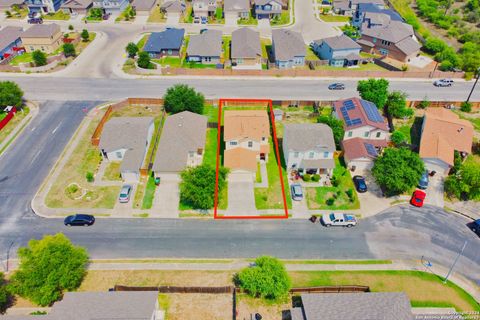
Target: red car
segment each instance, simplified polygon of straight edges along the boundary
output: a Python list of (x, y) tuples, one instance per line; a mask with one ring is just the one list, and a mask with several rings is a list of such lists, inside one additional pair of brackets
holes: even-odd
[(425, 192), (420, 190), (416, 190), (413, 194), (411, 200), (410, 199), (410, 204), (417, 207), (422, 207), (426, 196), (426, 194)]

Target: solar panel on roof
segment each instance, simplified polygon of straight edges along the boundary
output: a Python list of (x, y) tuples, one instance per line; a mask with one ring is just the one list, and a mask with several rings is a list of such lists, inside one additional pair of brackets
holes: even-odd
[(343, 104), (346, 110), (351, 110), (355, 109), (355, 105), (352, 100), (347, 100), (343, 102)]
[(362, 120), (360, 118), (357, 118), (352, 120), (351, 119), (352, 125), (357, 125), (362, 123)]
[(378, 154), (375, 148), (372, 144), (366, 143), (364, 144), (368, 154), (371, 156), (375, 157), (379, 155)]
[(375, 105), (371, 102), (365, 100), (361, 100), (361, 104), (369, 120), (375, 122), (384, 122), (383, 118)]

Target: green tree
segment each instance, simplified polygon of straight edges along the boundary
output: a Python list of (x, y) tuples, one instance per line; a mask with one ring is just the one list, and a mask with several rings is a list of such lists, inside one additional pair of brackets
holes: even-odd
[(7, 308), (11, 300), (11, 296), (7, 288), (4, 277), (4, 274), (0, 272), (0, 313), (4, 313)]
[(72, 56), (72, 57), (76, 56), (76, 51), (74, 45), (71, 43), (64, 43), (62, 47), (65, 57), (69, 57)]
[(367, 80), (362, 80), (358, 81), (357, 87), (357, 91), (358, 91), (362, 99), (364, 99), (373, 102), (379, 109), (383, 109), (387, 101), (388, 95), (388, 90), (389, 84), (388, 80), (382, 78), (380, 79), (375, 79), (371, 78)]
[(288, 294), (291, 286), (291, 281), (283, 263), (274, 257), (263, 256), (256, 258), (254, 266), (243, 269), (237, 276), (237, 281), (241, 288), (247, 291), (251, 296), (274, 300), (284, 297)]
[(404, 118), (413, 116), (414, 111), (406, 106), (406, 99), (407, 95), (405, 93), (398, 91), (394, 91), (390, 93), (389, 92), (386, 104), (386, 113), (391, 116), (395, 118)]
[(39, 50), (35, 50), (32, 54), (32, 58), (34, 62), (35, 66), (43, 66), (47, 64), (47, 57), (45, 53)]
[(134, 58), (137, 54), (139, 50), (138, 46), (135, 43), (131, 42), (129, 43), (128, 43), (126, 47), (126, 51), (128, 55), (130, 58)]
[(13, 293), (17, 294), (41, 306), (46, 306), (51, 304), (61, 298), (63, 292), (77, 289), (85, 275), (88, 261), (88, 255), (84, 247), (74, 246), (66, 236), (60, 233), (55, 235), (46, 235), (42, 240), (30, 240), (27, 247), (23, 247), (18, 250), (18, 254), (20, 262), (18, 270), (13, 275), (9, 285)]
[(68, 30), (73, 31), (74, 30), (74, 26), (70, 24), (68, 27)]
[(470, 156), (463, 164), (461, 164), (459, 169), (457, 173), (448, 177), (445, 182), (445, 190), (449, 196), (454, 196), (459, 199), (466, 200), (476, 200), (480, 199), (480, 163)]
[(23, 97), (24, 93), (16, 83), (11, 81), (0, 81), (0, 107), (11, 106), (15, 106), (20, 109), (23, 105)]
[(464, 102), (461, 103), (460, 109), (463, 113), (464, 112), (468, 113), (472, 111), (472, 104), (469, 102), (464, 101)]
[(335, 142), (337, 148), (340, 148), (340, 144), (343, 139), (344, 135), (344, 131), (343, 122), (332, 115), (327, 116), (323, 115), (322, 115), (318, 117), (317, 121), (318, 123), (322, 123), (327, 125), (332, 129)]
[[(200, 209), (204, 210), (214, 208), (215, 181), (216, 177), (216, 169), (208, 165), (201, 165), (199, 166), (185, 169), (181, 174), (182, 181), (180, 184), (180, 201), (184, 204), (188, 205), (196, 209)], [(218, 195), (226, 186), (226, 178), (229, 171), (225, 168), (220, 166), (218, 181)]]
[(166, 111), (175, 114), (184, 111), (190, 111), (195, 113), (202, 114), (205, 100), (203, 94), (196, 92), (194, 88), (188, 86), (183, 84), (177, 84), (172, 87), (168, 88), (166, 93), (163, 98), (164, 98), (164, 106)]
[(410, 190), (412, 188), (417, 184), (422, 174), (425, 170), (423, 161), (420, 159), (419, 155), (405, 148), (386, 148), (383, 153), (375, 161), (372, 173), (378, 183), (384, 191), (387, 196), (394, 196)]
[(85, 42), (89, 41), (90, 37), (90, 35), (87, 29), (83, 29), (81, 33), (81, 37), (84, 42)]
[(146, 52), (143, 51), (139, 53), (137, 63), (140, 68), (149, 69), (151, 69), (151, 63), (149, 54)]
[(443, 40), (436, 38), (432, 37), (428, 37), (424, 45), (425, 49), (431, 53), (435, 54), (444, 50), (447, 46), (447, 45)]
[(403, 132), (395, 130), (391, 135), (390, 140), (393, 142), (395, 146), (399, 146), (407, 142), (407, 138)]

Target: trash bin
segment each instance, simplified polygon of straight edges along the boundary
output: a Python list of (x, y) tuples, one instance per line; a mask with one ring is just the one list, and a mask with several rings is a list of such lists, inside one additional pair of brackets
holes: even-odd
[(157, 177), (155, 179), (155, 184), (157, 187), (160, 183), (160, 179), (161, 178)]

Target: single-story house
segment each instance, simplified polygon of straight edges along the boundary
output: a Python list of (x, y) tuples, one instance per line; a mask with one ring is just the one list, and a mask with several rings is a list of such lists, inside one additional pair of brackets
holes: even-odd
[(24, 0), (0, 0), (0, 10), (2, 11), (9, 10), (13, 9), (11, 8), (16, 5), (16, 6), (20, 7), (24, 5)]
[(164, 31), (160, 32), (155, 32), (151, 33), (145, 45), (143, 50), (149, 54), (153, 58), (160, 58), (164, 56), (179, 56), (182, 48), (185, 31), (185, 29), (169, 28)]
[(354, 97), (347, 99), (335, 101), (333, 104), (333, 114), (344, 123), (345, 133), (343, 140), (352, 139), (358, 137), (365, 139), (378, 140), (384, 140), (388, 141), (389, 135), (389, 128), (387, 122), (374, 103)]
[(320, 123), (312, 124), (285, 124), (282, 144), (287, 171), (295, 170), (301, 173), (327, 175), (331, 177), (335, 166), (334, 157), (334, 153), (336, 149), (332, 130), (329, 126)]
[(23, 52), (21, 36), (24, 30), (20, 27), (7, 26), (0, 30), (0, 62), (4, 60), (12, 57), (16, 55), (20, 52)]
[(312, 49), (321, 59), (329, 61), (329, 65), (333, 66), (342, 67), (353, 66), (358, 65), (361, 60), (360, 54), (361, 46), (354, 41), (349, 37), (343, 34), (341, 35), (313, 41)]
[(250, 17), (250, 13), (251, 9), (250, 2), (249, 0), (224, 0), (224, 11), (225, 19), (228, 20), (233, 20), (235, 21), (240, 18), (247, 19)]
[(26, 52), (32, 52), (36, 50), (39, 50), (48, 54), (52, 53), (59, 48), (62, 44), (62, 40), (63, 34), (58, 24), (53, 23), (51, 24), (42, 24), (34, 25), (22, 33), (21, 37), (22, 43), (25, 48)]
[(454, 164), (454, 151), (458, 151), (464, 156), (472, 152), (472, 145), (474, 133), (473, 125), (468, 120), (460, 119), (458, 115), (451, 111), (444, 108), (428, 108), (425, 113), (422, 126), (419, 154), (429, 171), (435, 171), (441, 173), (447, 173)]
[(270, 126), (268, 114), (265, 110), (226, 110), (224, 113), (224, 134), (223, 138), (225, 143), (224, 158), (224, 166), (232, 170), (239, 172), (248, 172), (252, 174), (253, 179), (257, 170), (257, 162), (262, 161), (268, 161), (270, 149), (269, 141), (270, 131)]
[(187, 167), (194, 167), (202, 164), (205, 147), (207, 125), (208, 117), (187, 111), (184, 111), (167, 117), (164, 124), (160, 141), (157, 150), (152, 170), (154, 171), (155, 176), (164, 179), (169, 177), (176, 176)]
[(214, 16), (215, 12), (217, 8), (217, 1), (215, 0), (194, 0), (192, 1), (193, 13), (194, 17), (202, 18), (202, 17), (206, 18), (207, 17)]
[(163, 3), (160, 8), (161, 11), (167, 14), (171, 13), (176, 14), (182, 14), (185, 12), (186, 6), (185, 2), (182, 0), (168, 0)]
[(258, 20), (259, 19), (271, 19), (277, 17), (279, 17), (282, 13), (282, 8), (283, 4), (281, 0), (255, 0), (255, 8), (255, 14)]
[(367, 28), (362, 27), (361, 38), (356, 42), (362, 46), (362, 51), (369, 53), (379, 54), (403, 62), (409, 62), (410, 60), (418, 55), (421, 45), (414, 38), (414, 32), (412, 26), (403, 22), (397, 21), (390, 21), (390, 23), (383, 26)]
[(164, 311), (159, 310), (158, 296), (158, 292), (152, 291), (115, 291), (111, 292), (65, 292), (61, 301), (56, 302), (46, 315), (12, 315), (2, 316), (2, 319), (9, 320), (85, 320), (98, 319), (121, 320), (127, 319), (148, 320), (162, 320)]
[(293, 68), (294, 67), (304, 66), (306, 53), (305, 43), (301, 33), (285, 29), (272, 29), (272, 48), (276, 66), (281, 69)]
[(244, 27), (236, 30), (232, 32), (231, 47), (231, 53), (232, 67), (235, 69), (255, 69), (262, 70), (262, 54), (260, 38), (260, 34), (252, 29)]
[(103, 157), (108, 161), (121, 161), (120, 171), (122, 179), (129, 182), (138, 182), (140, 178), (140, 170), (143, 165), (144, 159), (148, 150), (154, 130), (154, 119), (151, 117), (114, 117), (107, 122), (104, 127), (100, 138), (99, 147)]
[(100, 8), (105, 13), (114, 15), (118, 15), (125, 10), (130, 3), (129, 0), (93, 0), (93, 8)]
[(222, 31), (209, 29), (205, 31), (198, 35), (191, 35), (187, 50), (187, 61), (192, 62), (198, 62), (204, 64), (220, 64), (222, 59)]
[(317, 293), (301, 294), (301, 307), (295, 307), (290, 310), (292, 320), (357, 320), (361, 319), (376, 320), (382, 320), (386, 319), (393, 320), (413, 320), (414, 318), (409, 298), (404, 292), (366, 292), (364, 293)]
[(346, 164), (350, 169), (355, 170), (369, 170), (373, 167), (374, 161), (380, 154), (382, 149), (388, 146), (387, 140), (382, 140), (366, 139), (359, 137), (355, 137), (357, 138), (347, 139), (342, 141), (342, 149), (344, 152), (344, 159)]
[(157, 2), (157, 0), (134, 0), (131, 4), (132, 8), (134, 8), (137, 16), (149, 16), (152, 11), (152, 10)]
[(61, 5), (60, 9), (62, 9), (65, 13), (70, 14), (81, 14), (86, 15), (88, 11), (93, 5), (93, 0), (67, 0), (66, 2)]

